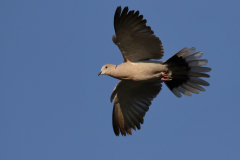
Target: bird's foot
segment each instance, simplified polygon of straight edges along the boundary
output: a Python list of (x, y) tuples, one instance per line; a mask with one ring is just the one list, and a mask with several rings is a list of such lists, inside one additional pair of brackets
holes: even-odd
[(171, 81), (172, 79), (172, 77), (162, 72), (161, 75), (162, 76), (161, 81)]

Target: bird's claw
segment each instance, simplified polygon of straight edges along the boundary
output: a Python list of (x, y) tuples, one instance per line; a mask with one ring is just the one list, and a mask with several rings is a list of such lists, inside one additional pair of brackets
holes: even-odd
[(172, 77), (162, 72), (161, 75), (162, 76), (161, 81), (171, 81), (172, 79)]

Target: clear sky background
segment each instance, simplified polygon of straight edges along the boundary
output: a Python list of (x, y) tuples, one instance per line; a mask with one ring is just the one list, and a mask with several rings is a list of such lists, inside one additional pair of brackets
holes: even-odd
[[(127, 0), (115, 1), (108, 0), (94, 1), (87, 0), (69, 1), (31, 0), (27, 1), (0, 1), (0, 160), (56, 160), (93, 159), (112, 159), (116, 160), (125, 159), (203, 160), (240, 160), (240, 75), (239, 71), (240, 65), (240, 39), (240, 0), (181, 0), (131, 1)], [(165, 52), (164, 61), (184, 47), (194, 47), (203, 52), (203, 58), (209, 60), (208, 67), (212, 68), (209, 79), (210, 87), (206, 87), (206, 91), (191, 97), (184, 96), (180, 99), (174, 96), (164, 84), (160, 93), (153, 102), (144, 119), (144, 123), (141, 130), (133, 131), (133, 136), (121, 137), (115, 137), (112, 127), (112, 105), (110, 101), (110, 94), (118, 81), (108, 76), (97, 76), (102, 66), (107, 63), (118, 64), (122, 63), (123, 59), (119, 50), (112, 41), (112, 35), (114, 34), (113, 21), (115, 10), (119, 4), (123, 7), (128, 6), (130, 10), (139, 10), (155, 33), (162, 41)]]

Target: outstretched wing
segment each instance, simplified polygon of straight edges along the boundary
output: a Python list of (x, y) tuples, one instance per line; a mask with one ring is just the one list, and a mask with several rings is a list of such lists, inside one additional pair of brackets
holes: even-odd
[(138, 131), (141, 127), (140, 124), (143, 124), (143, 118), (148, 110), (152, 100), (157, 96), (161, 89), (161, 81), (157, 82), (142, 82), (124, 81), (120, 81), (115, 88), (111, 96), (111, 101), (112, 101), (114, 97), (114, 105), (112, 117), (112, 121), (114, 133), (115, 133), (118, 137), (120, 133), (126, 137), (126, 133), (131, 135), (131, 129), (137, 130), (136, 129), (137, 127)]
[(113, 41), (119, 48), (122, 53), (125, 62), (126, 61), (137, 61), (145, 59), (161, 59), (164, 53), (163, 47), (161, 42), (159, 38), (155, 36), (153, 31), (151, 30), (150, 26), (146, 26), (146, 22), (147, 22), (143, 17), (142, 15), (139, 15), (139, 11), (133, 12), (135, 11), (129, 11), (128, 13), (128, 7), (125, 7), (122, 12), (120, 5), (116, 10), (114, 18), (114, 26), (116, 35), (113, 36)]

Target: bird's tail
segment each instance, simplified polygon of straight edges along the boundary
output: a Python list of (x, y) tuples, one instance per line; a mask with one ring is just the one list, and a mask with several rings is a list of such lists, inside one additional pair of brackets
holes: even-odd
[(171, 81), (164, 81), (167, 86), (174, 94), (175, 95), (180, 98), (182, 96), (181, 93), (191, 97), (191, 92), (197, 94), (201, 91), (205, 91), (205, 89), (199, 85), (205, 86), (209, 86), (209, 83), (204, 80), (203, 80), (198, 77), (202, 77), (209, 78), (210, 76), (203, 72), (207, 72), (211, 71), (211, 68), (205, 67), (201, 67), (208, 63), (209, 62), (205, 59), (200, 59), (202, 55), (202, 52), (195, 52), (196, 49), (194, 47), (190, 48), (184, 48), (177, 53), (166, 61), (163, 63), (168, 66), (172, 79)]

